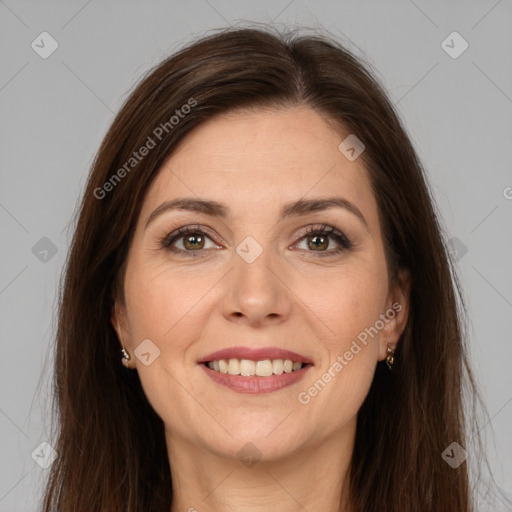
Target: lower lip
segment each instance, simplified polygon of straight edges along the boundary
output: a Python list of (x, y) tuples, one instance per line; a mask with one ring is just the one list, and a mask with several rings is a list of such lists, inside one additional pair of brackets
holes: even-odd
[(299, 370), (294, 371), (290, 373), (284, 373), (280, 375), (274, 375), (266, 377), (246, 377), (238, 375), (234, 375), (226, 374), (212, 370), (205, 364), (200, 364), (209, 377), (216, 382), (229, 388), (238, 393), (253, 394), (270, 393), (281, 389), (291, 385), (297, 382), (303, 378), (307, 371), (312, 365), (308, 364), (304, 366)]

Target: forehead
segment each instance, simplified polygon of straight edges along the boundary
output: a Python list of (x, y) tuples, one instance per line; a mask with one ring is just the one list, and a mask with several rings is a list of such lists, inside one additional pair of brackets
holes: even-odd
[[(184, 138), (164, 164), (148, 190), (140, 217), (147, 217), (154, 208), (164, 201), (178, 197), (205, 197), (229, 204), (233, 210), (277, 210), (283, 203), (301, 198), (340, 195), (355, 203), (374, 203), (369, 180), (361, 158), (351, 162), (338, 149), (340, 142), (348, 135), (310, 107), (302, 106), (283, 110), (242, 111), (219, 115), (201, 124)], [(376, 208), (376, 204), (367, 204), (368, 208)]]

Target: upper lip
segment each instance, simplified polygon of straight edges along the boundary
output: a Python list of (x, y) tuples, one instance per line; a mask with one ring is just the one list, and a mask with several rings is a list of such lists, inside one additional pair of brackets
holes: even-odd
[(276, 347), (266, 347), (254, 348), (239, 346), (223, 349), (222, 349), (209, 354), (198, 360), (198, 363), (210, 362), (222, 359), (228, 359), (232, 358), (239, 359), (247, 359), (257, 361), (269, 359), (288, 359), (294, 362), (300, 362), (305, 364), (313, 362), (306, 357), (302, 355), (292, 351)]

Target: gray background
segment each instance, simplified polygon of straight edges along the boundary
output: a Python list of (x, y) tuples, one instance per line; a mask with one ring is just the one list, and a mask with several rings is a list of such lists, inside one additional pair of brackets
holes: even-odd
[[(498, 484), (512, 496), (512, 446), (510, 434), (512, 422), (512, 347), (510, 334), (512, 327), (512, 229), (512, 137), (512, 3), (508, 0), (429, 2), (424, 0), (350, 1), (263, 0), (258, 2), (215, 0), (129, 2), (99, 1), (36, 2), (0, 0), (0, 109), (0, 159), (1, 165), (0, 220), (2, 244), (0, 272), (1, 342), (0, 369), (0, 511), (36, 511), (45, 470), (30, 455), (44, 441), (50, 442), (49, 385), (52, 368), (50, 345), (53, 333), (56, 291), (71, 235), (69, 224), (94, 154), (118, 107), (141, 74), (187, 41), (207, 31), (245, 20), (314, 27), (321, 25), (347, 44), (355, 53), (367, 59), (387, 88), (425, 165), (447, 235), (457, 253), (459, 271), (469, 308), (471, 357), (489, 414), (489, 422), (483, 418), (481, 426), (489, 440), (488, 455)], [(440, 44), (455, 30), (470, 44), (467, 50), (454, 60)], [(60, 46), (51, 56), (43, 60), (30, 45), (45, 30)], [(450, 43), (456, 50), (461, 48), (459, 42)]]

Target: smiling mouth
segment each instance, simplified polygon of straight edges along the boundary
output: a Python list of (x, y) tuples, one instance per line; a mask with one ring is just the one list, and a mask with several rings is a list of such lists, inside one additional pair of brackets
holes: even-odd
[(202, 363), (212, 370), (218, 373), (244, 377), (269, 377), (277, 375), (288, 374), (296, 372), (307, 366), (311, 366), (311, 364), (297, 361), (293, 361), (289, 359), (269, 359), (254, 361), (256, 360), (231, 358), (229, 359), (221, 359)]

